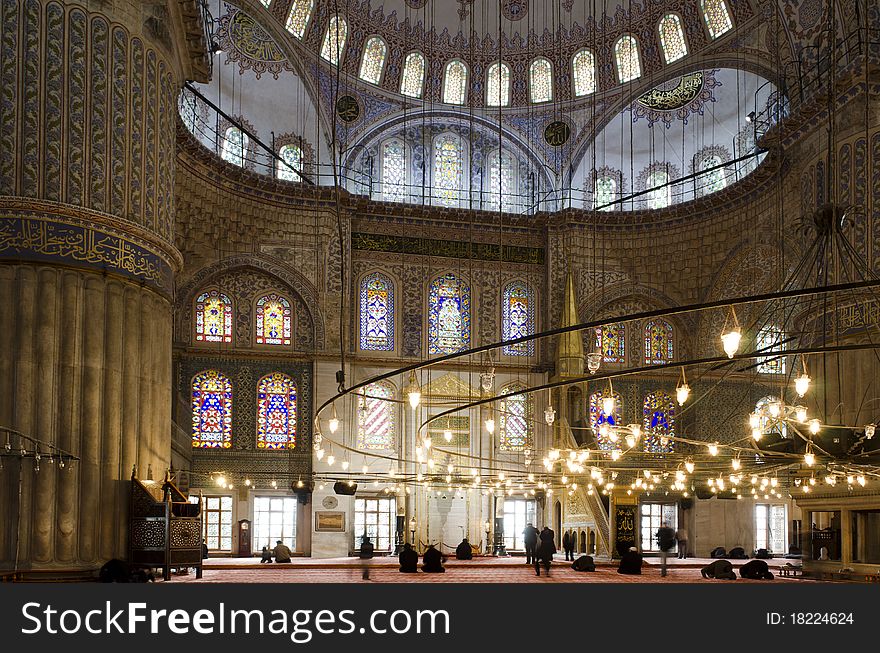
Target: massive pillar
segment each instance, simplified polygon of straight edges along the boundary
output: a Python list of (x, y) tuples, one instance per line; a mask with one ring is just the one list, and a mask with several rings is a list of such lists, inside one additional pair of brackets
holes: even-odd
[(173, 191), (177, 89), (183, 78), (193, 76), (179, 2), (127, 0), (108, 3), (59, 2), (54, 0), (0, 0), (0, 427), (12, 428), (80, 458), (65, 468), (48, 463), (46, 448), (38, 471), (34, 458), (5, 458), (0, 481), (0, 569), (93, 569), (111, 557), (127, 557), (127, 482), (133, 466), (160, 479), (170, 458), (171, 346), (171, 301), (174, 273), (181, 259), (173, 244)]

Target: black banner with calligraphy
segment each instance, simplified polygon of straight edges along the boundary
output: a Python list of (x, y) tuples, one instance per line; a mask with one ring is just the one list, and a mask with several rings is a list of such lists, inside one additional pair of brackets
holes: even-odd
[(614, 552), (615, 557), (619, 556), (621, 551), (625, 551), (632, 546), (637, 546), (636, 539), (636, 531), (635, 526), (637, 509), (637, 505), (617, 505), (615, 508), (615, 548)]

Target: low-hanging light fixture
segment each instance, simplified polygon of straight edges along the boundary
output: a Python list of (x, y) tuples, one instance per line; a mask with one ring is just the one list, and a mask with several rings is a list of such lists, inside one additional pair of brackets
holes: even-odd
[(410, 406), (414, 410), (418, 408), (421, 400), (421, 390), (414, 370), (411, 370), (407, 390), (407, 395)]
[(685, 462), (685, 468), (689, 474), (690, 474), (694, 473), (695, 465), (692, 459), (688, 458)]
[(491, 369), (480, 374), (480, 381), (482, 390), (486, 393), (491, 393), (494, 387), (495, 372), (495, 368), (493, 366)]
[(742, 336), (741, 329), (738, 322), (734, 308), (731, 305), (729, 317), (725, 321), (721, 337), (723, 348), (727, 356), (732, 359), (738, 351)]
[(868, 424), (864, 427), (865, 439), (872, 439), (875, 433), (876, 425), (872, 423)]
[(811, 379), (807, 372), (806, 361), (805, 357), (801, 355), (802, 367), (802, 373), (795, 380), (795, 389), (798, 396), (802, 398), (808, 390), (810, 385)]
[(708, 450), (710, 455), (713, 456), (717, 456), (718, 452), (718, 443), (716, 442), (709, 445), (708, 446)]
[(602, 398), (602, 406), (603, 412), (606, 417), (612, 417), (614, 412), (615, 404), (614, 394), (611, 380), (609, 377), (608, 393)]
[(552, 396), (551, 391), (548, 387), (547, 396), (547, 405), (544, 410), (544, 416), (545, 422), (548, 426), (552, 426), (555, 421), (556, 416), (556, 412), (552, 405)]
[(332, 415), (328, 422), (328, 428), (332, 435), (338, 430), (340, 422), (337, 413), (335, 401), (332, 406)]
[(808, 415), (806, 406), (799, 405), (795, 407), (795, 415), (798, 422), (805, 423), (807, 422), (807, 415)]
[(815, 435), (820, 432), (821, 426), (820, 420), (814, 418), (809, 420), (808, 424), (808, 428), (811, 434)]
[(676, 389), (676, 395), (678, 403), (681, 407), (687, 400), (691, 390), (686, 379), (684, 366), (681, 367), (681, 377), (680, 382)]

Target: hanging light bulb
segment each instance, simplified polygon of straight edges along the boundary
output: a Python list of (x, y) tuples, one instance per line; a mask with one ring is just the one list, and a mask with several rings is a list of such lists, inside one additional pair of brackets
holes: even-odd
[(560, 455), (560, 451), (557, 449), (551, 449), (548, 455), (549, 460), (551, 461), (555, 461), (559, 459)]
[(611, 457), (613, 461), (617, 461), (620, 457), (621, 453), (618, 449), (614, 449), (611, 453)]
[(607, 438), (610, 434), (610, 428), (608, 424), (606, 423), (602, 423), (599, 428), (599, 432), (601, 436)]
[(708, 448), (709, 454), (713, 456), (717, 456), (718, 452), (718, 447), (717, 442), (709, 445)]
[(805, 395), (809, 388), (811, 380), (811, 377), (806, 374), (802, 374), (795, 379), (795, 390), (799, 397), (803, 397)]
[(489, 393), (493, 390), (494, 385), (495, 371), (494, 373), (494, 366), (490, 371), (484, 372), (480, 374), (481, 387), (484, 392)]
[(316, 457), (318, 461), (322, 460), (325, 454), (325, 450), (324, 449), (320, 449), (316, 451)]
[(331, 417), (328, 421), (328, 428), (332, 435), (337, 431), (339, 427), (340, 421), (337, 414), (335, 402), (333, 404), (333, 413)]
[(738, 351), (742, 335), (738, 327), (736, 327), (722, 334), (721, 338), (724, 351), (729, 358), (733, 358)]
[(690, 389), (686, 382), (676, 388), (676, 393), (677, 401), (681, 407), (688, 399), (690, 393)]
[(332, 466), (335, 462), (335, 456), (332, 455), (332, 454), (327, 457), (327, 464), (328, 466)]
[(804, 423), (807, 421), (807, 407), (800, 405), (795, 407), (795, 414), (796, 418), (799, 422)]
[(637, 439), (632, 433), (626, 435), (625, 440), (629, 448), (634, 448), (636, 444), (637, 440)]
[(872, 439), (875, 433), (875, 428), (876, 428), (874, 424), (869, 424), (864, 427), (864, 430), (866, 439)]
[(637, 424), (629, 424), (627, 428), (628, 428), (637, 442), (641, 435), (641, 426)]
[(736, 457), (731, 460), (732, 467), (734, 471), (738, 471), (741, 467), (741, 463), (740, 458)]
[(423, 440), (423, 444), (426, 450), (430, 449), (432, 445), (432, 440), (430, 436), (426, 436)]
[(752, 436), (752, 438), (756, 441), (760, 441), (763, 436), (763, 431), (759, 428), (753, 428), (751, 432)]
[(602, 400), (602, 406), (604, 415), (609, 416), (609, 417), (613, 415), (615, 404), (615, 400), (612, 394), (611, 396), (604, 396)]
[(452, 441), (453, 435), (451, 430), (447, 429), (443, 431), (443, 436), (444, 440), (448, 443)]
[(364, 464), (362, 467), (362, 474), (366, 475), (369, 471), (369, 468), (367, 464)]
[(685, 463), (685, 467), (688, 473), (692, 474), (695, 468), (694, 462), (690, 459), (687, 459)]
[(781, 412), (781, 402), (777, 401), (772, 401), (768, 403), (767, 407), (769, 415), (774, 419), (778, 418)]
[(809, 431), (814, 435), (818, 434), (821, 428), (821, 424), (819, 420), (814, 418), (814, 419), (809, 420), (808, 425), (809, 423)]
[(451, 474), (454, 470), (454, 467), (451, 463), (447, 465), (447, 472)]
[(485, 422), (485, 426), (488, 433), (493, 434), (495, 430), (495, 420), (491, 417), (489, 417)]
[(760, 428), (760, 415), (756, 413), (751, 413), (749, 416), (749, 426), (753, 429)]
[(419, 406), (421, 399), (421, 390), (414, 370), (411, 371), (407, 390), (407, 395), (410, 406), (414, 410)]
[(806, 465), (811, 466), (815, 465), (815, 456), (810, 449), (804, 455), (804, 461)]
[(858, 484), (863, 487), (866, 485), (866, 477), (862, 475), (858, 475), (857, 480)]
[(552, 406), (548, 405), (544, 410), (544, 416), (545, 422), (548, 426), (552, 426), (555, 421), (556, 415), (556, 411)]
[(348, 470), (350, 465), (349, 461), (346, 460), (341, 463), (341, 466), (343, 471), (347, 471)]

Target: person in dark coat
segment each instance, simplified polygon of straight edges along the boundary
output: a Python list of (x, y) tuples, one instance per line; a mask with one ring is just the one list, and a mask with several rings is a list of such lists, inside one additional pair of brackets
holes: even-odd
[(572, 563), (571, 567), (574, 571), (587, 572), (594, 572), (596, 568), (593, 557), (586, 555), (582, 555)]
[(540, 569), (543, 564), (547, 576), (549, 576), (550, 568), (555, 548), (552, 538), (545, 539), (542, 531), (542, 537), (537, 547), (534, 560), (536, 575), (540, 577)]
[(667, 561), (669, 553), (675, 545), (675, 531), (665, 522), (663, 522), (657, 532), (656, 537), (661, 555), (661, 576), (664, 577), (667, 575)]
[(523, 531), (523, 537), (526, 554), (526, 564), (532, 564), (536, 549), (539, 534), (537, 530), (530, 521)]
[[(359, 558), (363, 560), (373, 559), (374, 547), (370, 538), (365, 534), (362, 538), (362, 543), (359, 552)], [(369, 563), (364, 562), (362, 565), (362, 578), (365, 580), (369, 580)]]
[(473, 552), (470, 544), (467, 538), (463, 538), (462, 542), (457, 546), (456, 551), (456, 559), (461, 560), (472, 560), (473, 556)]
[(562, 544), (565, 554), (565, 561), (574, 561), (574, 551), (576, 540), (576, 536), (570, 531), (566, 531), (563, 535), (562, 540)]
[(636, 547), (630, 547), (628, 551), (624, 552), (621, 557), (619, 567), (617, 571), (619, 574), (632, 575), (641, 575), (642, 564), (643, 560), (642, 556), (638, 551)]
[(268, 546), (262, 546), (262, 552), (261, 563), (272, 563), (272, 550), (269, 549)]
[(753, 559), (741, 566), (739, 570), (741, 578), (757, 580), (773, 580), (773, 575), (769, 570), (768, 564), (763, 560), (757, 559)]
[(445, 569), (442, 565), (443, 557), (439, 550), (436, 549), (433, 545), (429, 545), (423, 556), (423, 564), (422, 568), (425, 573), (445, 573)]
[(728, 560), (720, 559), (713, 562), (701, 569), (701, 574), (703, 578), (732, 580), (737, 580), (732, 565)]
[(557, 551), (555, 543), (555, 532), (551, 529), (549, 527), (545, 526), (542, 530), (539, 535), (539, 543), (549, 542), (551, 550), (551, 555)]
[(291, 550), (280, 540), (278, 540), (273, 551), (276, 563), (291, 563)]
[(398, 556), (400, 565), (399, 571), (403, 573), (417, 573), (418, 558), (418, 554), (409, 543), (405, 543), (403, 549)]
[(209, 549), (207, 544), (204, 538), (201, 546), (202, 550), (202, 558), (206, 560), (209, 556)]

